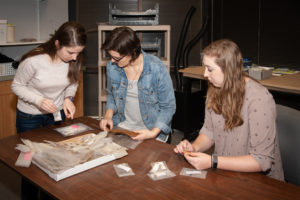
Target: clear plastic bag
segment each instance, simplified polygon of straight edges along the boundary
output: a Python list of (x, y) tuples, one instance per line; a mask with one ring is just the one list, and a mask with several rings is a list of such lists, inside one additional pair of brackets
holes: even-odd
[(119, 164), (114, 164), (113, 166), (118, 176), (118, 177), (131, 176), (135, 175), (135, 174), (131, 168), (127, 163), (123, 163)]
[(112, 138), (113, 142), (114, 142), (120, 145), (121, 146), (131, 149), (135, 149), (141, 142), (142, 144), (142, 141), (134, 140), (130, 137), (127, 135), (122, 134), (108, 133), (108, 137)]
[(155, 162), (151, 163), (152, 168), (147, 175), (153, 180), (160, 180), (173, 177), (176, 176), (173, 172), (169, 170), (164, 160), (159, 162)]
[(206, 177), (207, 171), (194, 169), (188, 168), (182, 168), (181, 173), (180, 171), (180, 175), (185, 176), (193, 177), (198, 178), (205, 179)]
[(59, 128), (53, 129), (55, 130), (64, 136), (70, 136), (85, 132), (85, 131), (92, 130), (92, 128), (82, 123), (77, 123), (67, 126)]
[(32, 159), (32, 158), (34, 154), (33, 152), (21, 152), (18, 157), (16, 162), (15, 165), (21, 167), (29, 167), (31, 163)]

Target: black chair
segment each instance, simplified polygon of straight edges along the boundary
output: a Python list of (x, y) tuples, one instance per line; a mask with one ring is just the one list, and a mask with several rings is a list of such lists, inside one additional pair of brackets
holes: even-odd
[(300, 111), (289, 107), (277, 104), (277, 126), (279, 141), (281, 155), (284, 173), (285, 179), (286, 181), (300, 186), (300, 155), (299, 157), (300, 149)]

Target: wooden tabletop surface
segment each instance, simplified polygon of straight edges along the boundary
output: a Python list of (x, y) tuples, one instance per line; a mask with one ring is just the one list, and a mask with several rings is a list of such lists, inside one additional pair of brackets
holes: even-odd
[[(28, 168), (22, 168), (14, 165), (19, 153), (15, 148), (17, 144), (21, 143), (20, 138), (29, 139), (36, 142), (42, 142), (43, 140), (58, 141), (68, 139), (53, 130), (54, 126), (39, 129), (14, 136), (10, 136), (0, 140), (0, 160), (21, 175), (27, 178), (57, 199), (114, 199), (118, 200), (123, 199), (206, 199), (276, 199), (280, 200), (287, 199), (299, 199), (300, 195), (300, 187), (287, 183), (275, 180), (258, 173), (239, 173), (220, 170), (213, 171), (209, 169), (207, 174), (206, 179), (200, 179), (178, 175), (183, 167), (193, 168), (182, 158), (176, 155), (173, 151), (174, 146), (153, 140), (147, 140), (142, 143), (134, 150), (128, 150), (128, 155), (124, 157), (62, 180), (57, 182), (52, 179), (36, 166), (33, 164)], [(175, 177), (157, 181), (153, 181), (147, 175), (151, 168), (151, 163), (157, 161), (165, 161), (169, 169), (175, 173)], [(119, 178), (114, 170), (113, 165), (119, 163), (128, 163), (136, 175)], [(98, 121), (90, 118), (85, 117), (68, 121), (63, 125), (69, 125), (73, 123), (82, 122), (96, 129), (91, 132), (98, 133)]]
[[(295, 74), (289, 74), (278, 76), (273, 76), (267, 79), (263, 80), (259, 80), (260, 83), (269, 89), (279, 91), (300, 94), (300, 74), (299, 72)], [(183, 76), (198, 79), (205, 79), (204, 76), (204, 69), (206, 69), (202, 66), (192, 66), (187, 68), (179, 70), (179, 72), (183, 73)]]

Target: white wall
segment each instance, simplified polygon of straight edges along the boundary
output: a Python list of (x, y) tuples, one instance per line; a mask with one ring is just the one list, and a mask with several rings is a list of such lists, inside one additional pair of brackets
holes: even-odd
[(45, 1), (40, 1), (39, 17), (40, 21), (40, 32), (41, 40), (45, 40), (49, 38), (49, 34), (51, 34), (63, 23), (67, 21), (68, 21), (68, 0), (43, 0)]
[[(45, 41), (45, 40), (49, 39), (50, 34), (54, 33), (55, 30), (63, 23), (68, 20), (68, 0), (0, 0), (0, 19), (7, 19), (9, 23), (15, 25), (15, 40), (16, 42), (24, 38), (32, 38)], [(0, 52), (14, 59), (21, 56), (29, 50), (35, 47), (36, 45), (30, 46), (12, 46), (8, 47), (4, 46), (0, 46)]]

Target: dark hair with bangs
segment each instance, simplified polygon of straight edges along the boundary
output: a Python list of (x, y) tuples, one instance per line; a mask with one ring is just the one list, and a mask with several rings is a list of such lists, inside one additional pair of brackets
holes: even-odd
[(101, 49), (107, 52), (110, 51), (115, 51), (124, 56), (129, 55), (131, 56), (131, 61), (133, 61), (137, 59), (141, 52), (141, 46), (140, 41), (136, 34), (135, 33), (131, 28), (123, 26), (124, 27), (119, 27), (114, 29), (110, 34), (109, 36), (105, 41)]

